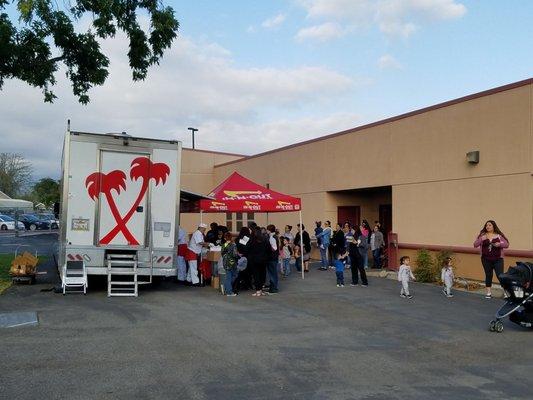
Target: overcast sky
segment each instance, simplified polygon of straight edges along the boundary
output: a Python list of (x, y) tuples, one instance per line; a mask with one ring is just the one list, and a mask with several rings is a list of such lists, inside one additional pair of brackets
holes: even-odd
[(524, 0), (497, 1), (419, 0), (334, 0), (204, 1), (184, 2), (166, 0), (175, 10), (181, 25), (180, 34), (159, 65), (151, 69), (145, 82), (133, 83), (126, 59), (127, 43), (121, 36), (102, 44), (111, 61), (110, 75), (104, 86), (90, 91), (91, 103), (87, 106), (79, 106), (62, 74), (58, 74), (57, 99), (53, 105), (43, 103), (41, 92), (18, 81), (7, 81), (0, 93), (0, 151), (20, 152), (33, 163), (36, 177), (59, 175), (62, 142), (67, 119), (71, 118), (73, 130), (105, 133), (125, 131), (132, 135), (183, 140), (186, 147), (192, 143), (186, 127), (193, 126), (199, 129), (196, 138), (197, 148), (251, 154), (350, 128), (369, 122), (497, 86), (532, 77), (533, 57), (533, 2)]

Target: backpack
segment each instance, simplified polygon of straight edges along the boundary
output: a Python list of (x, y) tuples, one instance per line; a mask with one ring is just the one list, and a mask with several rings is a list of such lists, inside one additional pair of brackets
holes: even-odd
[(234, 268), (236, 266), (237, 262), (236, 248), (235, 244), (231, 244), (225, 245), (222, 250), (222, 254), (223, 264), (225, 270), (230, 270)]

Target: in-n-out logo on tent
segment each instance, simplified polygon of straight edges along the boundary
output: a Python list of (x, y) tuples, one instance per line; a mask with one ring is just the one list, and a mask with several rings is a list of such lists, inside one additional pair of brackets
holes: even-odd
[(112, 192), (114, 190), (118, 196), (122, 188), (126, 192), (126, 173), (120, 170), (114, 170), (108, 173), (94, 172), (87, 177), (85, 183), (88, 194), (95, 201), (100, 195), (104, 195), (112, 215), (115, 220), (116, 224), (100, 241), (100, 244), (108, 244), (121, 232), (127, 240), (129, 245), (139, 245), (138, 241), (127, 227), (128, 222), (144, 199), (151, 179), (155, 181), (156, 186), (160, 184), (165, 185), (167, 178), (170, 173), (170, 169), (168, 165), (163, 163), (152, 163), (150, 159), (146, 157), (137, 157), (131, 162), (129, 176), (131, 181), (136, 181), (142, 178), (142, 185), (136, 198), (130, 208), (124, 216), (121, 215), (115, 202)]
[(243, 207), (243, 209), (253, 211), (260, 211), (261, 209), (261, 207), (259, 203), (250, 201), (245, 201), (245, 203)]
[(268, 200), (272, 199), (270, 193), (264, 193), (260, 190), (254, 191), (240, 191), (224, 190), (225, 197), (222, 198), (222, 200)]
[(293, 205), (291, 203), (283, 201), (279, 200), (281, 201), (277, 201), (276, 209), (286, 211), (291, 211), (295, 209)]
[(221, 202), (211, 201), (211, 205), (210, 208), (215, 210), (224, 211), (228, 210), (228, 208), (226, 204)]

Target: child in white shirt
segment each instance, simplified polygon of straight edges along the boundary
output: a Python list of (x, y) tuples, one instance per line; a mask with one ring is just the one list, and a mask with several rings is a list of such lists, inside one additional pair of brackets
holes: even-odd
[(398, 281), (401, 282), (401, 288), (400, 297), (412, 299), (412, 296), (409, 291), (409, 280), (416, 280), (411, 270), (410, 265), (410, 258), (407, 256), (403, 256), (400, 260), (401, 265), (398, 272)]
[(441, 272), (441, 279), (443, 283), (443, 292), (445, 296), (449, 298), (453, 297), (451, 290), (453, 285), (454, 277), (452, 262), (452, 260), (450, 257), (446, 257), (444, 265)]

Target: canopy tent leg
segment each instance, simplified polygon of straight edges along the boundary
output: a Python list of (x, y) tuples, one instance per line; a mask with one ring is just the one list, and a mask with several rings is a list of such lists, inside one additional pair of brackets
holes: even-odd
[(303, 236), (303, 232), (302, 213), (300, 209), (299, 213), (300, 233), (300, 245), (301, 271), (302, 279), (305, 279), (304, 264), (304, 251)]
[(200, 211), (200, 224), (204, 223), (203, 222), (203, 213), (201, 209)]

